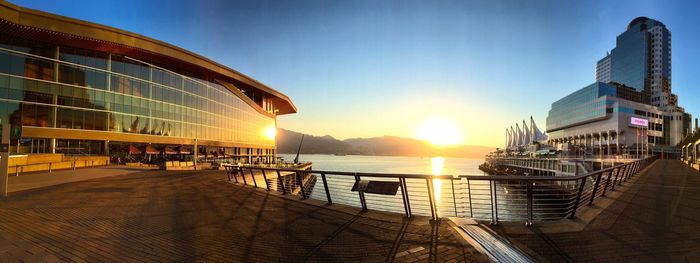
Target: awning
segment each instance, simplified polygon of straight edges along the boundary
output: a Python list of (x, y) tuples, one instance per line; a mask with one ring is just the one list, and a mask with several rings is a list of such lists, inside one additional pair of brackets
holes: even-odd
[(156, 149), (150, 145), (149, 144), (146, 148), (146, 154), (159, 154), (160, 152), (160, 151)]
[(129, 145), (129, 153), (133, 155), (143, 154), (142, 153), (142, 151), (136, 147), (132, 145)]
[(190, 148), (182, 147), (184, 146), (180, 146), (176, 148), (179, 153), (182, 154), (192, 154), (192, 150)]
[(169, 155), (178, 154), (178, 151), (174, 149), (171, 147), (165, 147), (164, 152)]

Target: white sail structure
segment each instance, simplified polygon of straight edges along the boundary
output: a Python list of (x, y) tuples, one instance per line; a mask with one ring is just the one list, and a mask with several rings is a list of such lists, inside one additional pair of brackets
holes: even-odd
[(541, 131), (537, 126), (534, 121), (533, 117), (531, 115), (529, 123), (525, 120), (522, 121), (522, 123), (515, 123), (515, 128), (512, 126), (506, 129), (506, 149), (516, 149), (520, 147), (528, 147), (531, 145), (538, 144), (542, 143), (546, 141), (548, 136)]
[(526, 146), (532, 144), (532, 140), (531, 131), (525, 121), (523, 120), (523, 142), (523, 146)]
[(548, 136), (546, 135), (541, 131), (539, 129), (536, 125), (531, 115), (531, 125), (530, 127), (532, 131), (532, 140), (533, 142), (537, 142), (546, 141), (548, 138)]

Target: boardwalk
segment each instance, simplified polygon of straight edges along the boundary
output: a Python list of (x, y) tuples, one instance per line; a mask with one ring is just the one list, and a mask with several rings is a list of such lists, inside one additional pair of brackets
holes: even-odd
[(700, 172), (690, 168), (679, 161), (671, 160), (659, 160), (644, 173), (634, 179), (627, 189), (581, 231), (546, 233), (536, 225), (526, 233), (511, 233), (503, 227), (495, 228), (524, 247), (544, 258), (554, 262), (588, 261), (647, 262), (700, 262)]
[(446, 221), (433, 225), (425, 218), (417, 218), (406, 222), (401, 215), (378, 212), (359, 213), (358, 209), (336, 205), (329, 207), (310, 201), (298, 201), (262, 190), (227, 183), (221, 171), (183, 171), (177, 172), (144, 171), (134, 173), (64, 184), (17, 193), (0, 201), (0, 262), (58, 262), (62, 261), (91, 262), (105, 261), (124, 262), (160, 261), (255, 262), (340, 262), (355, 261), (376, 262), (391, 261), (402, 262), (427, 261), (452, 262), (485, 260), (473, 248), (457, 238)]

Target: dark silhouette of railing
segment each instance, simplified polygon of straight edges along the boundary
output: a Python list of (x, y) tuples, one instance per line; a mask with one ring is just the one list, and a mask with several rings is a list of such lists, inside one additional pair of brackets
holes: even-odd
[[(400, 212), (400, 206), (407, 217), (412, 217), (415, 211), (419, 214), (428, 214), (434, 219), (439, 219), (443, 215), (473, 218), (479, 220), (486, 220), (496, 224), (500, 221), (524, 221), (528, 226), (536, 221), (555, 220), (565, 218), (574, 218), (580, 207), (594, 204), (595, 199), (614, 190), (657, 159), (655, 156), (575, 176), (519, 176), (447, 175), (368, 173), (293, 169), (252, 166), (224, 165), (228, 180), (250, 184), (249, 179), (257, 187), (256, 174), (264, 180), (266, 189), (271, 192), (270, 182), (276, 180), (283, 183), (282, 177), (290, 176), (295, 180), (301, 200), (312, 196), (304, 185), (304, 179), (311, 175), (320, 176), (327, 204), (332, 205), (335, 199), (344, 200), (357, 199), (362, 210), (368, 210), (368, 204), (380, 207), (386, 211)], [(363, 191), (351, 191), (352, 184), (363, 180), (392, 181), (398, 183), (397, 196), (371, 195), (371, 201)], [(289, 188), (282, 187), (282, 194), (292, 194)], [(329, 184), (330, 179), (336, 180), (337, 186)], [(399, 202), (398, 191), (401, 197)]]

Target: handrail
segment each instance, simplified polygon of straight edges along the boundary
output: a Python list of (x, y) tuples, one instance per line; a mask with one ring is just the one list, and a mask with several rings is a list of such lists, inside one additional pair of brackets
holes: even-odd
[[(339, 176), (352, 178), (347, 183), (360, 181), (362, 177), (381, 178), (390, 178), (398, 181), (405, 213), (408, 218), (413, 214), (410, 203), (423, 202), (418, 209), (430, 209), (430, 214), (435, 221), (439, 219), (438, 208), (453, 210), (455, 216), (471, 217), (475, 219), (489, 219), (496, 225), (500, 220), (511, 221), (524, 220), (529, 227), (536, 220), (552, 220), (566, 218), (574, 218), (579, 207), (593, 204), (596, 197), (605, 196), (607, 192), (612, 191), (655, 160), (658, 156), (652, 156), (647, 158), (621, 164), (580, 175), (564, 176), (464, 175), (459, 176), (403, 173), (378, 173), (316, 170), (300, 168), (281, 168), (250, 165), (222, 164), (230, 182), (232, 178), (239, 183), (238, 176), (242, 177), (242, 183), (247, 184), (246, 176), (251, 176), (256, 186), (254, 171), (260, 171), (269, 192), (268, 175), (277, 174), (278, 181), (277, 190), (281, 185), (283, 194), (289, 194), (293, 189), (286, 190), (285, 184), (297, 184), (303, 199), (310, 197), (305, 184), (308, 175), (320, 175), (325, 193), (327, 204), (333, 205), (332, 199), (339, 200), (350, 197), (348, 189), (338, 192), (337, 188), (332, 190), (337, 197), (333, 197), (327, 181), (327, 176)], [(407, 191), (406, 179), (424, 179), (426, 184), (419, 183), (423, 180), (412, 181), (414, 188), (421, 184), (428, 188), (417, 192), (427, 199), (411, 200)], [(442, 207), (438, 201), (436, 191), (437, 180), (449, 180), (447, 187), (451, 189), (451, 200), (442, 199)], [(367, 209), (367, 201), (363, 191), (357, 191), (363, 211)], [(390, 199), (379, 198), (379, 202), (391, 202)], [(442, 188), (445, 194), (450, 194), (449, 189)], [(283, 175), (292, 177), (287, 179), (282, 179)], [(275, 171), (266, 174), (265, 171)], [(475, 183), (479, 181), (488, 183)]]
[(320, 170), (308, 170), (288, 168), (278, 168), (261, 166), (249, 165), (221, 164), (224, 166), (229, 166), (245, 168), (260, 169), (270, 170), (284, 172), (297, 172), (301, 171), (309, 173), (321, 173), (337, 175), (350, 176), (366, 176), (373, 177), (396, 178), (416, 178), (423, 179), (427, 178), (432, 179), (459, 179), (452, 175), (441, 175), (419, 174), (388, 173), (379, 173), (357, 172), (338, 171)]

